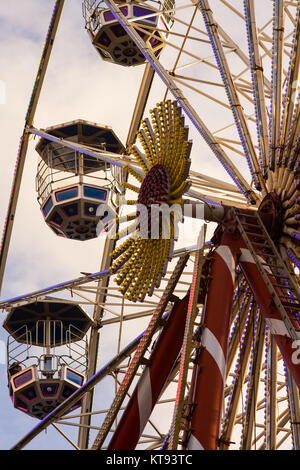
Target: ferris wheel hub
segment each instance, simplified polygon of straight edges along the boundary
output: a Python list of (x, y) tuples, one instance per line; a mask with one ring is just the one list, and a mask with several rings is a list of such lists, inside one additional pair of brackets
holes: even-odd
[[(11, 309), (4, 323), (4, 327), (9, 333), (7, 346), (8, 354), (8, 386), (11, 399), (15, 408), (37, 419), (42, 419), (80, 387), (86, 379), (86, 367), (88, 356), (84, 347), (87, 343), (86, 336), (91, 324), (91, 320), (84, 310), (77, 303), (50, 297), (46, 297), (38, 302), (22, 304)], [(82, 404), (80, 400), (74, 405), (73, 409), (77, 408)], [(83, 346), (82, 352), (78, 354), (79, 344)]]

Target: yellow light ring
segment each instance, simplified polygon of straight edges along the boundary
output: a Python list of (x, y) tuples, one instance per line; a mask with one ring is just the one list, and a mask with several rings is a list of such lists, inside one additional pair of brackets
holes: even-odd
[[(153, 274), (150, 272), (149, 274), (149, 269), (145, 263), (146, 262), (150, 263), (149, 262), (149, 260), (145, 260), (143, 264), (137, 272), (135, 272), (134, 279), (135, 277), (135, 282), (130, 284), (127, 289), (127, 294), (131, 296), (134, 300), (135, 299), (141, 294), (147, 293), (146, 292), (146, 285), (153, 282)], [(145, 282), (145, 279), (147, 279), (147, 282)]]
[(190, 163), (190, 162), (191, 161), (182, 159), (182, 160), (178, 162), (178, 165), (171, 169), (169, 173), (170, 175), (171, 191), (177, 188), (187, 177), (189, 173)]
[(182, 205), (186, 202), (185, 201), (183, 198), (174, 199), (170, 198), (169, 203), (171, 205), (175, 204)]
[(177, 171), (172, 168), (169, 170), (170, 182), (170, 189), (171, 191), (175, 189), (182, 183), (183, 179), (182, 174), (183, 176), (184, 170), (184, 162), (182, 162), (179, 167)]
[(144, 256), (150, 263), (150, 271), (149, 268), (149, 264), (147, 267), (146, 263), (143, 268), (146, 272), (149, 272), (150, 277), (155, 270), (156, 268), (156, 258), (155, 254), (159, 245), (161, 241), (162, 240), (152, 239), (145, 239), (142, 247), (144, 251)]
[(139, 274), (140, 287), (135, 286), (131, 286), (128, 290), (127, 297), (134, 301), (138, 299), (142, 300), (146, 294), (150, 294), (154, 284), (157, 284), (158, 279), (161, 277), (161, 271), (163, 268), (164, 262), (161, 256), (161, 251), (165, 256), (169, 249), (169, 242), (167, 241), (155, 240), (155, 245), (158, 246), (159, 245), (161, 249), (163, 244), (163, 250), (159, 250), (155, 256), (153, 256), (153, 252), (155, 249), (152, 252), (151, 258), (152, 260), (150, 274), (146, 264), (143, 265), (143, 268)]
[(114, 281), (118, 284), (122, 290), (123, 294), (127, 289), (128, 288), (127, 281), (129, 278), (131, 283), (132, 278), (136, 277), (135, 267), (133, 266), (133, 262), (132, 260), (128, 260), (128, 261), (120, 271)]
[(141, 123), (143, 129), (147, 138), (148, 144), (152, 151), (153, 153), (155, 150), (155, 133), (154, 133), (149, 120), (148, 118), (145, 118)]
[(130, 285), (132, 285), (132, 281), (136, 276), (135, 268), (134, 268), (130, 270), (125, 274), (124, 272), (124, 275), (121, 281), (119, 282), (118, 283), (123, 294), (127, 291)]
[(143, 140), (142, 142), (140, 137), (140, 140), (144, 149), (146, 156), (147, 159), (150, 164), (150, 168), (151, 167), (157, 163), (155, 163), (156, 155), (155, 148), (152, 144), (152, 143), (145, 139), (148, 139), (148, 135), (145, 133)]
[(166, 168), (172, 178), (176, 171), (177, 166), (183, 163), (179, 161), (183, 159), (178, 160), (175, 154), (171, 151), (170, 146), (170, 142), (168, 142), (165, 148), (161, 151), (159, 163), (163, 164)]
[[(158, 104), (156, 108), (150, 111), (151, 121), (147, 118), (142, 121), (137, 137), (143, 150), (144, 154), (135, 146), (129, 148), (145, 174), (145, 179), (132, 169), (125, 168), (128, 172), (132, 176), (142, 185), (151, 169), (154, 177), (153, 181), (149, 177), (148, 186), (144, 184), (142, 194), (140, 188), (130, 183), (122, 183), (122, 186), (128, 190), (133, 190), (139, 194), (138, 201), (143, 200), (146, 205), (149, 198), (149, 204), (161, 203), (163, 197), (167, 196), (167, 202), (169, 206), (173, 204), (183, 204), (182, 196), (189, 184), (187, 180), (190, 164), (190, 154), (191, 142), (187, 140), (188, 131), (184, 124), (184, 118), (181, 113), (181, 109), (176, 103), (169, 100)], [(175, 224), (182, 216), (174, 210), (168, 218), (162, 217), (159, 228), (158, 239), (143, 239), (139, 233), (136, 224), (116, 234), (119, 238), (131, 230), (135, 230), (135, 237), (114, 251), (114, 267), (118, 267), (119, 272), (116, 280), (123, 295), (130, 300), (144, 299), (145, 295), (152, 295), (155, 286), (159, 286), (162, 278), (166, 273), (168, 262), (174, 246)], [(130, 217), (138, 219), (137, 214), (130, 214), (130, 216), (119, 217), (118, 222), (128, 221)], [(162, 188), (167, 184), (165, 196), (159, 185), (160, 177)], [(162, 165), (162, 169), (152, 170), (155, 165)], [(166, 183), (162, 175), (163, 169), (166, 174)]]
[(131, 269), (129, 270), (137, 274), (143, 264), (143, 257), (142, 252), (140, 252), (140, 256), (138, 260), (135, 256), (133, 256), (134, 253), (131, 255), (130, 260), (131, 265), (130, 265), (126, 263), (126, 267), (124, 264), (124, 270)]
[(131, 246), (129, 246), (125, 252), (124, 252), (115, 260), (110, 268), (113, 272), (120, 269), (131, 257), (133, 252), (134, 252), (135, 247), (135, 243), (132, 243)]
[(143, 148), (145, 153), (145, 157), (150, 168), (154, 165), (152, 158), (152, 155), (147, 142), (146, 137), (146, 135), (144, 138), (143, 132), (141, 129), (138, 133), (138, 138)]
[(183, 158), (185, 158), (185, 153), (184, 148), (187, 142), (186, 140), (181, 137), (183, 136), (176, 136), (175, 134), (175, 144), (173, 149), (174, 159), (177, 163), (178, 162)]
[(167, 238), (166, 236), (167, 234), (169, 239), (174, 238), (174, 216), (172, 212), (170, 212), (170, 216), (168, 220), (162, 220), (162, 226), (160, 230), (160, 237), (162, 240), (166, 240)]
[(162, 130), (160, 122), (157, 115), (156, 114), (154, 110), (153, 112), (153, 117), (152, 119), (155, 136), (155, 143), (156, 151), (160, 151), (163, 141), (163, 130)]
[[(114, 263), (110, 268), (113, 273), (119, 271), (117, 270), (121, 269), (124, 264), (127, 260), (129, 260), (131, 255), (128, 252), (127, 256), (120, 256)], [(114, 282), (119, 283), (120, 271), (117, 276), (114, 280)]]
[(169, 135), (170, 131), (174, 131), (179, 120), (177, 115), (174, 111), (174, 107), (169, 107), (165, 108), (163, 107), (159, 107), (150, 111), (151, 115), (151, 120), (156, 129), (155, 130), (159, 132), (160, 138), (163, 139)]
[(135, 213), (130, 214), (122, 216), (123, 217), (116, 217), (114, 220), (115, 222), (122, 223), (131, 221), (136, 219), (137, 215), (136, 211)]

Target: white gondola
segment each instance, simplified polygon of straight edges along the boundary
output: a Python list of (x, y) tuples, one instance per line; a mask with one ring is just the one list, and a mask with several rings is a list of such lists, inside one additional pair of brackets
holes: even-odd
[[(77, 303), (49, 297), (34, 303), (19, 306), (11, 309), (3, 325), (9, 333), (7, 348), (8, 380), (9, 391), (14, 407), (35, 418), (42, 419), (61, 403), (82, 386), (86, 379), (88, 361), (87, 348), (88, 344), (86, 335), (91, 324), (90, 318)], [(72, 410), (80, 406), (80, 401), (73, 406)]]

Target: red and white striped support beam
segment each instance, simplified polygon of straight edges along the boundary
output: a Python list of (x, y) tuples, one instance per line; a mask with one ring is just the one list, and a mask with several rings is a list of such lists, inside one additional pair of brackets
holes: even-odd
[(185, 323), (187, 312), (189, 295), (175, 303), (171, 310), (167, 325), (163, 329), (150, 356), (149, 363), (145, 368), (133, 393), (124, 411), (114, 434), (108, 446), (108, 450), (134, 450), (147, 422), (168, 378), (182, 347)]
[(227, 350), (230, 327), (235, 278), (235, 271), (237, 260), (237, 251), (234, 240), (225, 232), (222, 237), (220, 246), (213, 252), (210, 276), (211, 277), (205, 303), (204, 324), (198, 358), (193, 373), (191, 388), (191, 393), (189, 397), (190, 407), (192, 414), (189, 425), (190, 431), (184, 436), (184, 447), (189, 450), (214, 450), (218, 449), (218, 443), (223, 403), (223, 395), (226, 371)]
[[(265, 319), (266, 323), (270, 329), (286, 363), (298, 387), (300, 388), (300, 365), (297, 357), (297, 352), (295, 348), (300, 346), (298, 345), (295, 346), (294, 340), (291, 336), (278, 310), (274, 304), (271, 294), (267, 288), (265, 283), (260, 273), (250, 252), (245, 246), (243, 241), (241, 239), (241, 243), (244, 247), (241, 250), (241, 256), (239, 260), (239, 263), (246, 279), (260, 308), (260, 310)], [(291, 311), (286, 310), (287, 315), (291, 318), (294, 316)], [(291, 323), (298, 329), (298, 324), (291, 319)], [(280, 293), (279, 287), (275, 289)], [(269, 269), (266, 265), (267, 271)], [(300, 341), (300, 335), (297, 333), (299, 337)]]

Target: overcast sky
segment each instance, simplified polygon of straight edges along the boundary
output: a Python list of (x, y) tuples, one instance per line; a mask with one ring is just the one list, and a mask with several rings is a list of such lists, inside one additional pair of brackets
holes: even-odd
[[(143, 67), (127, 69), (103, 62), (93, 48), (85, 30), (81, 10), (81, 0), (66, 0), (65, 5), (35, 118), (35, 127), (43, 128), (80, 118), (111, 126), (121, 140), (125, 143), (143, 71)], [(0, 156), (1, 185), (0, 190), (0, 229), (3, 229), (19, 142), (23, 129), (25, 116), (54, 4), (53, 0), (20, 0), (16, 2), (0, 2), (0, 42), (1, 46), (0, 63), (0, 119), (1, 123)], [(80, 276), (80, 271), (95, 272), (100, 267), (102, 240), (97, 239), (82, 243), (63, 239), (55, 236), (43, 221), (36, 198), (35, 183), (37, 155), (34, 149), (37, 141), (32, 139), (28, 151), (1, 297), (5, 299)], [(13, 409), (7, 390), (6, 368), (3, 359), (0, 368), (0, 397), (1, 401), (0, 448), (8, 449), (35, 425), (36, 421)], [(193, 154), (203, 159), (195, 168), (229, 181), (220, 165), (212, 158), (201, 140)], [(27, 449), (70, 448), (69, 444), (58, 436), (57, 432), (49, 429), (30, 444)], [(208, 121), (222, 124), (222, 116), (204, 112)], [(163, 88), (157, 80), (154, 85), (159, 101), (163, 95)], [(1, 329), (0, 338), (6, 342), (6, 332)], [(188, 245), (193, 243), (193, 233), (189, 233)], [(148, 106), (155, 106), (154, 100)]]

